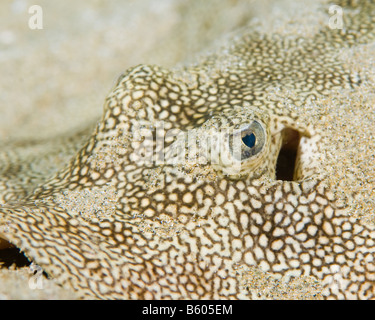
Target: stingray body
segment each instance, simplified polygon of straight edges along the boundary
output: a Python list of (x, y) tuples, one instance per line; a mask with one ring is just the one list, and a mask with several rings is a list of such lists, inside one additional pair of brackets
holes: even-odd
[[(367, 1), (355, 8), (349, 6), (345, 22), (350, 26), (345, 32), (324, 26), (314, 36), (308, 37), (272, 34), (246, 33), (221, 50), (191, 67), (169, 70), (157, 66), (141, 65), (125, 71), (105, 101), (104, 115), (92, 133), (75, 135), (60, 142), (51, 143), (58, 152), (60, 147), (75, 154), (67, 167), (48, 178), (27, 170), (35, 159), (19, 161), (20, 167), (9, 163), (17, 163), (17, 151), (6, 153), (8, 167), (3, 170), (0, 213), (4, 225), (10, 225), (10, 232), (2, 232), (0, 236), (24, 251), (26, 256), (41, 266), (48, 275), (63, 286), (78, 291), (85, 297), (123, 299), (250, 299), (253, 295), (242, 283), (237, 267), (255, 267), (278, 278), (284, 277), (295, 278), (312, 276), (323, 284), (324, 297), (366, 299), (375, 297), (375, 232), (373, 227), (362, 224), (348, 214), (347, 204), (339, 199), (324, 170), (325, 149), (331, 143), (317, 123), (312, 124), (304, 113), (305, 107), (309, 102), (328, 96), (336, 89), (354, 89), (360, 85), (361, 79), (352, 77), (352, 71), (336, 58), (338, 50), (374, 41), (374, 3)], [(273, 97), (278, 89), (292, 91), (291, 108)], [(37, 144), (30, 143), (28, 148), (37, 148)]]

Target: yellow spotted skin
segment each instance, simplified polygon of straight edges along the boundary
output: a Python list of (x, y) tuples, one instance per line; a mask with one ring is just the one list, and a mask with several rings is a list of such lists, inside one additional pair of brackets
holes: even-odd
[[(0, 179), (1, 218), (12, 225), (12, 232), (0, 235), (18, 247), (61, 285), (79, 291), (84, 297), (110, 299), (251, 299), (251, 293), (241, 285), (235, 266), (254, 266), (277, 277), (288, 275), (292, 277), (312, 276), (321, 281), (325, 289), (324, 297), (338, 299), (370, 299), (375, 297), (375, 229), (361, 224), (347, 214), (346, 205), (338, 200), (328, 182), (319, 175), (320, 130), (299, 118), (298, 113), (268, 98), (272, 87), (291, 88), (294, 94), (294, 104), (302, 108), (307, 100), (328, 95), (334, 89), (354, 87), (358, 84), (350, 78), (350, 72), (337, 58), (337, 50), (373, 41), (375, 20), (373, 1), (367, 1), (346, 17), (349, 27), (346, 33), (323, 26), (320, 32), (310, 37), (246, 33), (222, 51), (191, 67), (182, 70), (167, 70), (157, 66), (140, 65), (126, 71), (106, 99), (103, 118), (81, 145), (82, 134), (63, 141), (61, 148), (77, 153), (71, 162), (51, 178), (34, 176), (32, 171), (22, 170), (26, 178), (16, 180), (16, 167), (9, 166)], [(193, 154), (184, 154), (185, 162), (181, 165), (168, 164), (181, 134), (195, 132), (200, 142), (224, 128), (232, 129), (256, 120), (264, 125), (267, 138), (258, 160), (250, 161), (240, 173), (226, 171), (221, 164), (197, 163)], [(106, 193), (109, 187), (115, 189), (116, 201), (110, 214), (100, 219), (84, 219), (71, 207), (58, 200), (78, 191), (84, 194)], [(293, 129), (301, 135), (300, 152), (293, 181), (276, 180), (276, 163), (282, 142), (282, 133), (285, 128)], [(137, 139), (138, 128), (149, 129), (162, 136), (173, 129), (178, 135), (160, 147), (154, 139), (148, 140), (155, 150), (163, 150), (150, 161), (141, 161), (134, 155), (141, 151), (147, 152), (147, 138)], [(2, 156), (2, 162), (9, 164), (15, 155)], [(217, 67), (230, 58), (232, 62), (228, 68)], [(340, 285), (331, 285), (340, 273)]]

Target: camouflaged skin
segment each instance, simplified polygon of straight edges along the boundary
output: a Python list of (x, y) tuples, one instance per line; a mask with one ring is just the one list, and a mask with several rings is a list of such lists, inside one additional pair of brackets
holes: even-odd
[[(30, 182), (33, 172), (23, 169), (24, 179), (1, 178), (1, 218), (11, 226), (11, 232), (0, 235), (23, 250), (27, 257), (43, 267), (46, 273), (63, 286), (79, 291), (84, 297), (112, 299), (250, 299), (252, 294), (242, 286), (235, 270), (238, 265), (257, 267), (277, 277), (288, 275), (292, 277), (312, 276), (323, 283), (326, 298), (369, 299), (375, 296), (374, 228), (358, 223), (355, 218), (348, 216), (345, 204), (338, 200), (329, 183), (318, 175), (322, 142), (319, 127), (313, 127), (295, 112), (268, 98), (268, 91), (276, 86), (291, 88), (295, 95), (294, 105), (302, 107), (307, 100), (328, 95), (336, 88), (355, 87), (358, 83), (351, 78), (351, 73), (335, 56), (337, 50), (373, 41), (375, 21), (374, 2), (367, 1), (353, 9), (348, 5), (345, 23), (351, 26), (344, 31), (331, 29), (324, 25), (314, 36), (263, 35), (257, 32), (247, 32), (217, 53), (191, 67), (178, 70), (166, 70), (158, 66), (140, 65), (126, 71), (106, 99), (103, 116), (93, 133), (88, 136), (68, 166), (44, 181)], [(180, 137), (188, 132), (203, 144), (205, 139), (219, 134), (221, 129), (234, 130), (257, 121), (264, 127), (264, 138), (258, 154), (243, 161), (240, 172), (206, 155), (200, 163), (195, 156), (200, 151), (188, 142)], [(287, 128), (300, 135), (294, 179), (277, 181), (276, 170), (277, 159)], [(95, 204), (99, 196), (102, 204), (85, 219), (81, 216)], [(177, 165), (169, 161), (177, 154), (182, 154), (183, 162)], [(158, 150), (150, 162), (146, 155), (149, 150)], [(339, 286), (332, 285), (339, 271), (341, 279)], [(5, 155), (4, 164), (11, 163), (13, 155)], [(10, 165), (3, 174), (7, 176), (15, 169)], [(142, 130), (154, 132), (151, 138), (143, 135)], [(163, 145), (158, 145), (158, 136), (166, 137)], [(230, 159), (230, 151), (225, 145), (222, 149)], [(27, 187), (22, 188), (22, 179)]]

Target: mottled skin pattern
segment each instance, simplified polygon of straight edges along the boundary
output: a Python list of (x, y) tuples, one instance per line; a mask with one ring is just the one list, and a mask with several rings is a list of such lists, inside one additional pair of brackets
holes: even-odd
[[(328, 95), (332, 89), (357, 86), (350, 74), (335, 57), (337, 49), (371, 41), (374, 35), (375, 15), (369, 13), (375, 6), (369, 1), (352, 20), (349, 13), (344, 22), (351, 26), (344, 32), (323, 26), (321, 32), (309, 38), (276, 35), (266, 36), (255, 33), (244, 35), (221, 54), (209, 57), (206, 61), (182, 73), (192, 75), (188, 78), (156, 66), (141, 65), (126, 71), (106, 100), (103, 118), (69, 166), (24, 196), (11, 186), (2, 191), (3, 204), (0, 209), (4, 219), (11, 222), (12, 232), (1, 235), (18, 247), (62, 285), (80, 291), (85, 297), (130, 299), (141, 298), (166, 299), (188, 299), (251, 298), (249, 291), (242, 287), (234, 269), (236, 265), (255, 266), (278, 277), (287, 274), (295, 277), (312, 275), (323, 282), (326, 297), (364, 299), (375, 298), (375, 231), (349, 218), (344, 203), (338, 201), (326, 181), (317, 177), (320, 144), (319, 128), (312, 128), (298, 119), (296, 114), (267, 98), (267, 90), (276, 87), (291, 87), (297, 98), (295, 105), (302, 105), (307, 98)], [(133, 157), (142, 147), (131, 134), (138, 125), (159, 128), (159, 133), (172, 129), (196, 131), (201, 139), (221, 129), (250, 124), (255, 120), (263, 124), (267, 137), (259, 156), (245, 161), (239, 175), (220, 165), (201, 164), (199, 169), (207, 167), (212, 176), (189, 173), (190, 158), (182, 168), (168, 163), (172, 147), (171, 140), (164, 145), (166, 161), (141, 162)], [(118, 198), (115, 213), (102, 220), (85, 221), (57, 204), (54, 198), (67, 190), (104, 189), (109, 185), (116, 189)], [(294, 181), (275, 180), (275, 166), (285, 127), (298, 131), (301, 137)], [(106, 161), (99, 166), (93, 159), (116, 136), (129, 142), (119, 153), (117, 161)], [(234, 61), (225, 71), (217, 67), (229, 57)], [(161, 232), (166, 221), (172, 221), (168, 228), (169, 235)], [(338, 272), (340, 276), (340, 285), (332, 285)]]

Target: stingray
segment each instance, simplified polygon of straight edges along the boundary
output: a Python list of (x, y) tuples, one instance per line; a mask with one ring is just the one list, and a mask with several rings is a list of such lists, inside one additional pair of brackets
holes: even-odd
[[(364, 72), (359, 72), (339, 56), (344, 51), (348, 52), (374, 41), (375, 5), (371, 0), (345, 6), (344, 29), (335, 29), (323, 24), (313, 35), (263, 33), (256, 29), (244, 30), (222, 48), (191, 65), (169, 69), (153, 65), (137, 65), (123, 73), (106, 99), (102, 118), (95, 126), (67, 136), (3, 146), (0, 181), (0, 215), (2, 226), (0, 237), (4, 247), (14, 246), (22, 250), (25, 256), (42, 268), (47, 276), (63, 287), (78, 292), (83, 298), (116, 299), (252, 299), (257, 272), (271, 276), (273, 282), (312, 278), (321, 285), (321, 297), (337, 299), (370, 299), (375, 297), (375, 228), (352, 214), (353, 204), (358, 205), (358, 189), (348, 187), (349, 178), (342, 184), (340, 172), (332, 170), (336, 166), (349, 176), (356, 163), (348, 164), (336, 158), (339, 140), (333, 121), (356, 106), (361, 117), (371, 117), (374, 107), (366, 107), (366, 100), (351, 99), (346, 109), (342, 106), (348, 97), (354, 97), (373, 84)], [(63, 169), (47, 174), (35, 169), (35, 162), (45, 164), (63, 151), (72, 159)], [(354, 135), (351, 124), (354, 117), (345, 118), (344, 132)], [(367, 150), (367, 156), (374, 157), (373, 150)]]

